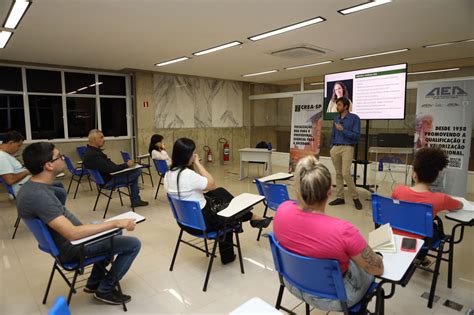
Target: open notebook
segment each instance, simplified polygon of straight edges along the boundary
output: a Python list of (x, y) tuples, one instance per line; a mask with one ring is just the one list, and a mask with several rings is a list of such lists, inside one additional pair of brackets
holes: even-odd
[(379, 252), (394, 253), (397, 251), (393, 234), (392, 229), (389, 223), (380, 226), (380, 227), (375, 230), (369, 233), (369, 242), (368, 240), (369, 245), (374, 251)]

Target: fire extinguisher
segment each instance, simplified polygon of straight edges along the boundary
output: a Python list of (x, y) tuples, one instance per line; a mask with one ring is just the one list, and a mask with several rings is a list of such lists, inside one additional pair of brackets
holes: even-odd
[(211, 149), (209, 146), (204, 146), (203, 148), (205, 152), (206, 157), (206, 161), (208, 164), (213, 163), (213, 157)]
[(219, 141), (221, 143), (223, 143), (223, 161), (226, 162), (230, 161), (230, 146), (226, 138), (220, 138)]

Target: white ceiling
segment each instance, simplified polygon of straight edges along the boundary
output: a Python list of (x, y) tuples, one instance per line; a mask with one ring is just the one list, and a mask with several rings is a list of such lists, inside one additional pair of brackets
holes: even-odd
[[(34, 0), (5, 49), (0, 49), (0, 60), (4, 60), (112, 70), (138, 69), (255, 82), (273, 82), (386, 64), (406, 62), (413, 64), (470, 57), (474, 56), (474, 42), (437, 48), (425, 49), (422, 45), (474, 38), (474, 0), (395, 0), (389, 4), (346, 16), (339, 15), (338, 10), (365, 2), (364, 0), (160, 0)], [(301, 59), (289, 59), (268, 55), (269, 52), (300, 44), (307, 44), (321, 47), (329, 51), (326, 55)], [(323, 16), (328, 21), (252, 43), (248, 37), (315, 17)], [(155, 63), (183, 56), (192, 57), (192, 53), (235, 40), (245, 43), (241, 46), (228, 49), (172, 65), (156, 68)], [(341, 58), (392, 50), (409, 47), (409, 52), (352, 61), (340, 61)], [(334, 59), (333, 64), (295, 70), (281, 70), (285, 67), (317, 62)], [(1, 0), (0, 5), (0, 25), (4, 21), (12, 0)], [(242, 79), (242, 74), (264, 71), (278, 69), (278, 73)]]

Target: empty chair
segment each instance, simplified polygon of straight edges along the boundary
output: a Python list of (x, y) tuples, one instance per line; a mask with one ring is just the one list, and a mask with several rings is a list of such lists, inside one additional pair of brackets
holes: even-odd
[(90, 180), (90, 176), (88, 172), (81, 167), (75, 167), (69, 157), (65, 156), (64, 156), (68, 169), (69, 170), (71, 174), (71, 178), (67, 191), (68, 194), (69, 192), (73, 181), (77, 182), (77, 184), (74, 195), (74, 199), (75, 199), (77, 194), (78, 188), (81, 182), (81, 180), (84, 175), (87, 176), (87, 180), (88, 180), (91, 191), (93, 190), (92, 187)]
[[(377, 285), (374, 281), (366, 293), (366, 298), (349, 308), (347, 304), (347, 296), (342, 274), (338, 260), (326, 259), (319, 259), (302, 256), (291, 252), (282, 247), (274, 237), (273, 233), (269, 233), (269, 240), (275, 267), (278, 273), (280, 281), (280, 287), (275, 308), (284, 310), (290, 313), (294, 313), (281, 305), (283, 295), (285, 287), (285, 280), (293, 286), (297, 288), (303, 293), (318, 297), (340, 301), (342, 311), (346, 314), (359, 312), (367, 307), (368, 302), (376, 294)], [(305, 303), (307, 315), (310, 313), (310, 307), (308, 303)]]
[[(152, 186), (153, 188), (154, 186), (153, 180), (151, 172), (151, 168), (150, 164), (141, 164), (142, 166), (142, 171), (140, 174), (142, 181), (142, 183), (144, 183), (143, 174), (149, 175)], [(130, 160), (131, 160), (131, 157), (129, 153), (124, 151), (120, 151), (122, 158), (125, 163)], [(143, 170), (143, 169), (147, 169), (147, 172)]]
[(159, 176), (159, 181), (155, 195), (155, 199), (156, 199), (161, 185), (163, 185), (163, 180), (165, 175), (168, 170), (167, 160), (159, 160), (153, 159), (153, 162), (155, 166), (155, 168)]

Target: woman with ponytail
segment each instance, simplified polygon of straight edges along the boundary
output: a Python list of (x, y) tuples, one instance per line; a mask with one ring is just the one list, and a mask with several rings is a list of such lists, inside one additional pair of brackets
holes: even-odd
[[(170, 194), (182, 200), (189, 200), (198, 201), (202, 210), (204, 219), (209, 231), (220, 229), (226, 224), (225, 219), (217, 215), (216, 209), (220, 211), (233, 199), (233, 195), (223, 188), (217, 188), (213, 177), (204, 167), (200, 162), (199, 156), (196, 152), (196, 146), (193, 140), (186, 138), (180, 138), (174, 143), (172, 155), (172, 164), (170, 169), (166, 174), (164, 180), (165, 189)], [(232, 232), (228, 232), (224, 241), (219, 241), (219, 249), (222, 263), (228, 263), (234, 260), (235, 256), (233, 250)], [(251, 226), (255, 228), (266, 228), (271, 222), (271, 218), (262, 218), (250, 212), (242, 216), (242, 221), (250, 221)], [(184, 226), (180, 226), (185, 230), (193, 234), (198, 234), (201, 232)]]

